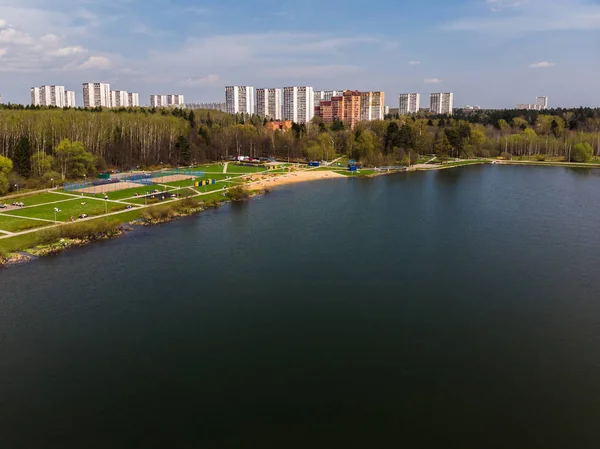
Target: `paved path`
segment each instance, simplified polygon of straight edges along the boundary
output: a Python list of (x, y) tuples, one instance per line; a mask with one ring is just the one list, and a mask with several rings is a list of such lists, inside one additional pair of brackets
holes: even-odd
[(224, 165), (223, 172), (225, 175), (227, 172), (228, 164), (230, 163), (226, 162)]

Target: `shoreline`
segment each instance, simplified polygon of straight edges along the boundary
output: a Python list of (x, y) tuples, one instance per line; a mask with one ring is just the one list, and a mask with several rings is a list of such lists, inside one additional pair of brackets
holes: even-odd
[[(243, 201), (267, 193), (271, 188), (327, 179), (352, 179), (356, 177), (342, 175), (333, 170), (314, 170), (294, 171), (281, 175), (265, 173), (248, 175), (249, 182), (242, 186), (248, 193), (248, 198), (236, 199), (224, 198), (207, 202), (202, 201), (202, 195), (194, 196), (187, 199), (199, 200), (196, 206), (184, 211), (179, 210), (172, 212), (167, 216), (159, 219), (147, 218), (144, 213), (175, 205), (181, 205), (182, 199), (170, 203), (158, 204), (136, 209), (132, 211), (123, 211), (106, 215), (101, 215), (79, 223), (90, 225), (110, 216), (114, 221), (110, 230), (83, 237), (73, 238), (60, 238), (53, 242), (31, 246), (26, 245), (12, 250), (4, 250), (0, 246), (0, 269), (29, 262), (45, 256), (58, 254), (74, 246), (85, 246), (100, 240), (106, 240), (119, 237), (132, 231), (131, 226), (150, 226), (170, 222), (183, 217), (194, 215), (230, 202)], [(587, 164), (547, 161), (530, 161), (466, 160), (457, 162), (451, 162), (441, 165), (432, 165), (418, 164), (403, 170), (383, 171), (357, 177), (366, 178), (371, 178), (407, 172), (432, 171), (484, 164), (550, 166), (580, 168), (593, 168), (600, 169), (600, 164)], [(53, 226), (25, 231), (17, 235), (35, 234), (46, 230), (65, 229), (72, 223), (62, 223)], [(137, 214), (132, 219), (126, 217), (132, 213)], [(2, 251), (7, 255), (2, 260)], [(8, 235), (1, 239), (14, 237)], [(118, 220), (121, 215), (124, 220)]]

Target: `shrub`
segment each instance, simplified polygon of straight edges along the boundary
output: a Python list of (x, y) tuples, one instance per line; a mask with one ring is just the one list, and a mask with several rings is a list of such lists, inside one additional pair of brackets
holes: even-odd
[(544, 161), (546, 160), (546, 156), (544, 155), (540, 154), (536, 156), (536, 160), (539, 161)]
[(228, 190), (226, 195), (229, 200), (234, 201), (240, 201), (248, 199), (250, 197), (250, 193), (245, 187), (241, 186), (237, 186)]
[(579, 143), (574, 146), (572, 150), (571, 157), (572, 161), (577, 162), (587, 162), (592, 158), (593, 154), (593, 149), (590, 144), (586, 142), (587, 143)]

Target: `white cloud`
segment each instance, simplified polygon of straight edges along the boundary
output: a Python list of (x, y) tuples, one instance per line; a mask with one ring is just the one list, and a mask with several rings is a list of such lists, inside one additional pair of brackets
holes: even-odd
[(442, 82), (439, 78), (429, 78), (424, 80), (424, 83), (429, 84), (438, 84)]
[(223, 84), (223, 82), (220, 76), (215, 74), (211, 74), (204, 77), (193, 78), (189, 78), (180, 82), (180, 85), (192, 87), (197, 86), (213, 86)]
[(111, 67), (112, 63), (108, 58), (101, 56), (91, 56), (84, 62), (77, 67), (82, 70), (93, 69), (106, 69)]
[[(519, 1), (515, 0), (486, 1), (492, 8), (492, 16), (489, 12), (485, 15), (466, 18), (446, 24), (442, 29), (454, 31), (464, 31), (483, 32), (513, 36), (519, 34), (534, 32), (579, 30), (600, 30), (600, 4), (587, 0), (562, 0), (558, 1), (538, 0)], [(501, 11), (509, 8), (509, 11)]]
[(422, 63), (419, 61), (410, 61), (409, 60), (408, 65), (414, 66), (419, 65)]
[(490, 6), (490, 8), (493, 12), (497, 12), (509, 8), (517, 8), (522, 6), (528, 2), (528, 0), (487, 0), (487, 2)]
[(50, 51), (49, 54), (53, 56), (67, 56), (77, 54), (86, 53), (87, 51), (86, 49), (81, 46), (67, 46), (69, 47), (65, 47), (59, 48), (55, 50)]
[(537, 62), (529, 65), (531, 66), (528, 67), (533, 68), (548, 68), (552, 67), (556, 65), (557, 64), (545, 61), (541, 61), (543, 62)]

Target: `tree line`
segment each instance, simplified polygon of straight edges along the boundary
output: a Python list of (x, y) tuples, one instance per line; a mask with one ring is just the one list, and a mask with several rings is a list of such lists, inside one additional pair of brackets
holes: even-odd
[(308, 124), (294, 124), (288, 132), (268, 130), (265, 118), (240, 114), (231, 115), (217, 111), (197, 110), (136, 108), (110, 109), (64, 109), (8, 105), (0, 107), (0, 155), (11, 161), (11, 168), (0, 171), (0, 191), (22, 184), (33, 188), (54, 182), (94, 175), (109, 168), (121, 170), (169, 165), (182, 165), (228, 159), (232, 156), (243, 155), (255, 157), (270, 156), (292, 161), (331, 159), (335, 155), (344, 155), (370, 166), (407, 164), (417, 161), (421, 155), (436, 154), (442, 160), (452, 157), (530, 157), (542, 159), (550, 157), (579, 162), (587, 161), (600, 154), (600, 109), (581, 108), (569, 110), (527, 111), (458, 111), (452, 116), (428, 116), (420, 114), (359, 123), (352, 130), (339, 121), (326, 125), (318, 117)]

